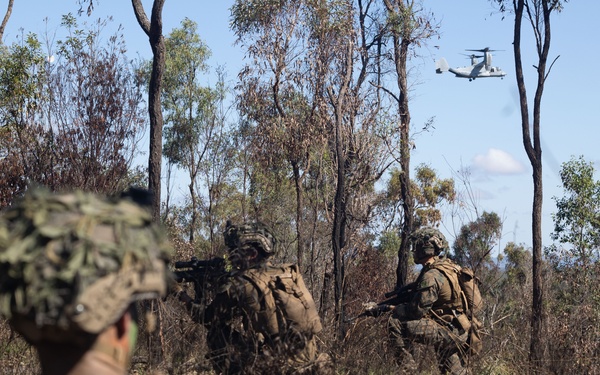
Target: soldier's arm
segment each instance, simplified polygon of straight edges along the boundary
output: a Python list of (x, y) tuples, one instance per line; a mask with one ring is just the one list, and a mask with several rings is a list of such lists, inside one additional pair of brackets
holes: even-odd
[(417, 291), (410, 302), (406, 304), (398, 305), (395, 309), (396, 316), (408, 320), (415, 320), (420, 319), (427, 315), (433, 305), (438, 299), (439, 292), (441, 287), (440, 282), (443, 282), (443, 276), (436, 270), (432, 270), (424, 274), (419, 283)]

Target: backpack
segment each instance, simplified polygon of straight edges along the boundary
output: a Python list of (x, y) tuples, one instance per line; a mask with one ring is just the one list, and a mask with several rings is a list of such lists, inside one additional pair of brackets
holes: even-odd
[(480, 280), (475, 276), (473, 271), (466, 267), (462, 267), (447, 259), (441, 262), (436, 262), (431, 266), (443, 273), (453, 286), (454, 290), (456, 283), (459, 286), (463, 309), (463, 313), (467, 316), (470, 323), (468, 329), (469, 333), (467, 343), (469, 347), (469, 351), (473, 354), (477, 354), (481, 351), (482, 347), (480, 330), (483, 326), (476, 316), (483, 308), (483, 301), (479, 287)]
[(307, 288), (297, 265), (293, 264), (285, 264), (276, 266), (268, 265), (266, 270), (250, 270), (245, 277), (258, 289), (262, 299), (263, 310), (260, 314), (266, 319), (265, 326), (269, 334), (284, 334), (291, 329), (308, 336), (318, 333), (322, 330), (321, 320), (311, 294)]

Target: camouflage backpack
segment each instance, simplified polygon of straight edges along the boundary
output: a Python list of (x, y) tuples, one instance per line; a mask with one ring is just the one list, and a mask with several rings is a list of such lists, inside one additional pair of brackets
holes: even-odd
[(249, 270), (245, 276), (260, 292), (264, 311), (266, 310), (265, 325), (269, 334), (284, 334), (291, 330), (310, 336), (321, 331), (322, 327), (315, 303), (305, 284), (297, 265), (293, 264), (283, 264), (278, 266), (268, 265), (266, 270)]
[(452, 287), (453, 295), (459, 292), (462, 303), (463, 315), (468, 318), (468, 323), (461, 324), (464, 328), (469, 330), (469, 337), (468, 341), (470, 353), (478, 354), (482, 347), (480, 333), (482, 326), (481, 322), (477, 318), (477, 314), (483, 309), (483, 301), (479, 287), (480, 282), (472, 270), (466, 267), (462, 267), (448, 259), (442, 259), (444, 260), (433, 263), (432, 267), (443, 273), (450, 282)]
[[(291, 331), (295, 331), (309, 337), (322, 330), (320, 319), (313, 299), (305, 284), (297, 265), (291, 264), (286, 264), (275, 266), (268, 264), (265, 268), (247, 270), (242, 276), (259, 292), (259, 303), (245, 307), (254, 315), (258, 326), (270, 335), (284, 335)], [(261, 249), (268, 258), (274, 254), (277, 241), (270, 229), (265, 224), (257, 222), (234, 225), (228, 220), (224, 233), (224, 240), (230, 250), (250, 244)]]

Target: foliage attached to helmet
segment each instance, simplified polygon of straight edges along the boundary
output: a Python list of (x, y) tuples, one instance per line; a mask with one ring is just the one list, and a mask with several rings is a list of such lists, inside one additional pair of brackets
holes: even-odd
[(277, 241), (269, 228), (264, 224), (259, 222), (240, 224), (242, 225), (233, 225), (231, 221), (227, 221), (226, 227), (223, 233), (226, 246), (231, 250), (240, 248), (246, 246), (253, 246), (262, 251), (265, 256), (271, 256), (274, 254)]
[(34, 189), (0, 216), (0, 312), (29, 342), (50, 341), (72, 341), (85, 334), (96, 335), (115, 322), (134, 301), (164, 296), (166, 292), (167, 263), (171, 248), (163, 231), (152, 223), (151, 213), (130, 198), (108, 199), (81, 192), (54, 194), (42, 189)]
[(448, 243), (446, 240), (444, 235), (437, 229), (430, 227), (426, 227), (416, 230), (411, 236), (411, 241), (413, 245), (413, 249), (415, 256), (415, 260), (418, 261), (428, 257), (439, 255), (444, 250), (448, 248)]

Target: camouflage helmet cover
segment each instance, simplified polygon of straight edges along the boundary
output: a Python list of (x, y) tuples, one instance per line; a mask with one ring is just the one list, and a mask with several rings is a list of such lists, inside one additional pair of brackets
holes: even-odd
[(71, 341), (83, 332), (94, 335), (99, 333), (118, 319), (133, 301), (164, 296), (166, 292), (167, 263), (171, 248), (162, 230), (153, 224), (150, 211), (129, 199), (106, 199), (88, 193), (52, 194), (42, 189), (35, 189), (3, 213), (0, 219), (0, 312), (29, 342), (50, 341)]
[(427, 227), (416, 230), (411, 236), (411, 240), (413, 244), (413, 248), (418, 259), (426, 256), (430, 256), (439, 255), (444, 250), (448, 248), (448, 243), (443, 234), (437, 229), (430, 227)]
[(258, 222), (250, 223), (246, 223), (239, 225), (233, 225), (231, 221), (227, 221), (226, 227), (223, 233), (226, 246), (230, 249), (234, 249), (239, 248), (245, 245), (252, 244), (261, 249), (266, 255), (270, 256), (274, 254), (277, 241), (269, 228), (265, 224)]

